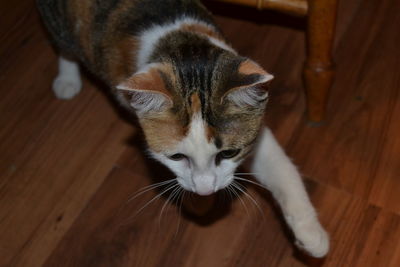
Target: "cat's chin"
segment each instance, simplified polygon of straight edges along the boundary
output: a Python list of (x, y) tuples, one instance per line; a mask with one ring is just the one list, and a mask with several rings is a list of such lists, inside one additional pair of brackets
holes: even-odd
[(212, 187), (206, 187), (194, 186), (194, 185), (189, 187), (187, 184), (180, 179), (178, 177), (178, 182), (182, 188), (186, 190), (194, 193), (200, 196), (208, 196), (213, 194), (217, 191)]
[(215, 193), (220, 189), (218, 187), (218, 189), (214, 186), (210, 186), (202, 184), (198, 184), (196, 185), (194, 184), (189, 186), (187, 182), (183, 179), (181, 178), (177, 178), (177, 180), (179, 184), (184, 190), (189, 191), (200, 196), (209, 196)]
[(212, 189), (208, 190), (196, 190), (196, 192), (194, 192), (200, 196), (209, 196), (215, 193), (216, 192)]

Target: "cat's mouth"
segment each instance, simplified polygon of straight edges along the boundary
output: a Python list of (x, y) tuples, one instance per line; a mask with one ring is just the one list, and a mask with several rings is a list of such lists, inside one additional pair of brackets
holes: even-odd
[(215, 189), (211, 188), (210, 188), (204, 187), (206, 188), (196, 188), (196, 192), (195, 193), (201, 196), (208, 196), (216, 192)]

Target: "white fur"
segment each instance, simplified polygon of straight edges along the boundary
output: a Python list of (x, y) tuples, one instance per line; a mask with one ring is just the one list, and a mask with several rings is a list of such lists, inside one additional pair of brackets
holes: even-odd
[(52, 88), (57, 98), (62, 99), (70, 99), (79, 93), (82, 87), (82, 84), (79, 71), (79, 65), (75, 62), (64, 58), (60, 56), (59, 59), (59, 71), (58, 75), (53, 82)]
[(249, 106), (256, 106), (260, 104), (260, 102), (265, 100), (269, 97), (267, 92), (261, 95), (258, 94), (256, 90), (258, 89), (254, 88), (242, 88), (244, 89), (240, 89), (233, 92), (228, 95), (228, 99), (238, 106), (240, 107)]
[(256, 177), (260, 182), (269, 188), (280, 206), (283, 212), (286, 221), (292, 230), (297, 240), (296, 244), (316, 258), (325, 256), (329, 249), (329, 237), (319, 222), (315, 211), (310, 201), (299, 174), (296, 168), (276, 141), (270, 130), (266, 128), (262, 133), (260, 141), (253, 164), (252, 171), (257, 174)]
[[(232, 53), (237, 54), (237, 52), (230, 46), (226, 43), (222, 41), (211, 36), (207, 36), (208, 40), (213, 44), (216, 46), (229, 51), (234, 52)], [(210, 26), (204, 23), (203, 24), (205, 25), (209, 27), (211, 27)]]
[[(163, 37), (172, 32), (180, 29), (184, 25), (188, 25), (199, 24), (205, 26), (214, 30), (213, 26), (201, 21), (188, 17), (183, 17), (176, 20), (175, 22), (162, 25), (155, 25), (141, 33), (139, 36), (140, 43), (138, 51), (137, 62), (137, 68), (139, 69), (144, 67), (148, 62), (148, 60), (154, 49), (158, 41)], [(225, 43), (210, 36), (207, 36), (211, 43), (226, 50), (236, 53), (230, 46)]]
[[(139, 116), (144, 114), (150, 111), (153, 111), (158, 112), (163, 110), (167, 103), (168, 102), (166, 98), (162, 94), (143, 91), (126, 89), (126, 90), (131, 92), (132, 96), (131, 95), (130, 106), (134, 108), (136, 112)], [(117, 89), (123, 90), (125, 90), (121, 88)]]
[(166, 155), (158, 153), (153, 153), (154, 157), (170, 168), (178, 176), (178, 181), (183, 188), (201, 195), (209, 195), (228, 185), (233, 180), (233, 174), (239, 163), (231, 160), (222, 160), (218, 166), (215, 164), (215, 157), (219, 151), (211, 139), (210, 143), (206, 136), (206, 131), (205, 124), (200, 114), (196, 114), (192, 119), (189, 131), (187, 136), (171, 151), (165, 152), (171, 155), (177, 153), (185, 154), (188, 158), (183, 160), (177, 161), (169, 159)]
[(251, 84), (246, 87), (235, 90), (232, 93), (228, 94), (227, 98), (235, 104), (240, 107), (249, 106), (256, 106), (260, 104), (260, 102), (266, 100), (268, 97), (268, 92), (261, 94), (257, 91), (261, 90), (259, 89), (254, 85), (265, 83), (273, 79), (273, 75), (269, 74), (268, 74), (261, 76), (261, 78), (252, 84)]

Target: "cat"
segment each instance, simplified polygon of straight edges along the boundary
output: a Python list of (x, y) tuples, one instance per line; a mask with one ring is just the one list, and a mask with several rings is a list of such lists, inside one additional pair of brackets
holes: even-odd
[(198, 0), (38, 0), (38, 7), (44, 22), (56, 45), (62, 53), (59, 59), (59, 72), (53, 83), (53, 91), (58, 99), (71, 99), (80, 92), (82, 86), (77, 59), (108, 85), (113, 95), (124, 108), (136, 115), (143, 130), (150, 153), (156, 159), (168, 167), (176, 176), (177, 186), (200, 195), (208, 195), (225, 188), (233, 182), (235, 170), (256, 145), (252, 169), (256, 179), (270, 190), (281, 208), (285, 219), (295, 236), (297, 246), (315, 257), (324, 257), (329, 249), (329, 238), (319, 221), (296, 168), (285, 154), (268, 128), (262, 125), (264, 112), (268, 97), (266, 84), (274, 77), (254, 61), (239, 55), (224, 38), (209, 12)]

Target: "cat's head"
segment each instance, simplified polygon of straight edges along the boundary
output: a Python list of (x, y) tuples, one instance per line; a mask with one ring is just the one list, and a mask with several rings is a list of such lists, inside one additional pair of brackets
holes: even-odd
[(226, 52), (219, 55), (211, 61), (202, 59), (186, 61), (172, 60), (149, 64), (117, 87), (123, 96), (129, 100), (131, 106), (137, 113), (147, 141), (151, 154), (175, 173), (178, 181), (184, 189), (203, 195), (208, 195), (227, 186), (232, 182), (235, 170), (241, 162), (249, 153), (258, 135), (268, 94), (264, 84), (273, 78), (256, 63), (248, 59)]

